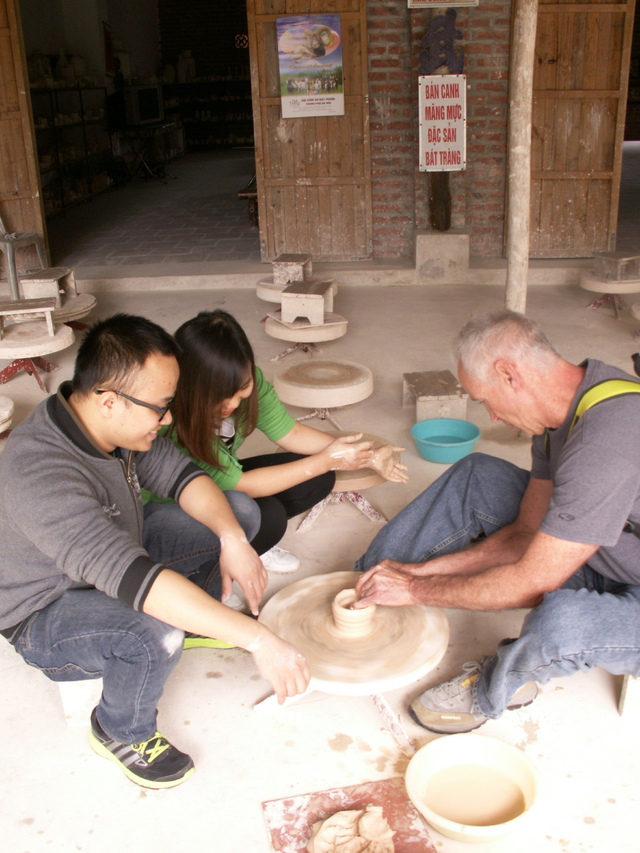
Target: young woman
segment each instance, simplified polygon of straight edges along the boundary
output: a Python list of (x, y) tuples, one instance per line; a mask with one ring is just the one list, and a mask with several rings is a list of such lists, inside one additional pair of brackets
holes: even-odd
[[(286, 531), (288, 519), (311, 508), (330, 492), (335, 482), (335, 471), (374, 467), (389, 480), (404, 483), (406, 467), (398, 463), (394, 455), (402, 449), (390, 445), (373, 452), (371, 441), (361, 441), (362, 434), (335, 437), (296, 421), (280, 401), (273, 387), (255, 364), (253, 351), (244, 331), (232, 315), (220, 309), (201, 313), (181, 326), (174, 335), (180, 349), (180, 377), (172, 408), (173, 422), (168, 431), (177, 446), (194, 459), (223, 490), (240, 490), (255, 499), (261, 510), (261, 526), (252, 544), (268, 570), (277, 573), (295, 571), (300, 565), (298, 558), (276, 546)], [(285, 451), (240, 459), (236, 452), (256, 427)]]

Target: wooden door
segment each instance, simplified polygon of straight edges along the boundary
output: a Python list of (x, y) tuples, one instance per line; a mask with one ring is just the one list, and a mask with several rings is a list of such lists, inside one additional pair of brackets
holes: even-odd
[[(262, 261), (271, 261), (281, 253), (310, 253), (315, 260), (358, 260), (372, 257), (371, 190), (367, 69), (366, 0), (247, 0), (261, 253)], [(281, 113), (276, 18), (289, 15), (340, 13), (345, 107), (345, 115), (283, 119)]]
[[(19, 0), (0, 0), (0, 211), (5, 226), (9, 232), (37, 232), (46, 246), (46, 235), (39, 180), (38, 160), (35, 146), (29, 87), (19, 14)], [(28, 247), (19, 251), (18, 260), (21, 268), (40, 266), (34, 248)], [(2, 275), (6, 277), (6, 271), (3, 266)], [(4, 265), (4, 255), (0, 261)]]
[(619, 2), (558, 2), (541, 0), (538, 13), (533, 104), (530, 256), (542, 258), (591, 256), (594, 251), (613, 250), (615, 246), (626, 104), (635, 0)]

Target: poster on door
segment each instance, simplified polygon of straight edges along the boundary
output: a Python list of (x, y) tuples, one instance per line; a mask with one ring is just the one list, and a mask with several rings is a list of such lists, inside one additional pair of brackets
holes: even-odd
[(278, 17), (276, 21), (282, 114), (283, 118), (344, 115), (344, 100), (340, 14), (319, 14), (313, 15)]
[(449, 171), (464, 170), (466, 166), (466, 75), (456, 74), (452, 75), (426, 75), (418, 77), (419, 87), (419, 171)]

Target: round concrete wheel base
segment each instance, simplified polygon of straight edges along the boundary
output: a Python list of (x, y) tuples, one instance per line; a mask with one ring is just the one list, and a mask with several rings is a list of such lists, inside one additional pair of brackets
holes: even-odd
[(296, 406), (310, 408), (336, 408), (352, 404), (363, 400), (370, 396), (373, 390), (373, 376), (371, 370), (363, 365), (350, 361), (313, 359), (283, 368), (276, 373), (273, 384), (277, 394), (284, 403)]
[(609, 281), (595, 275), (589, 271), (582, 271), (580, 278), (580, 287), (588, 291), (603, 294), (614, 294), (616, 295), (634, 293), (640, 292), (640, 279), (628, 280), (613, 280)]
[(0, 342), (0, 359), (9, 359), (32, 358), (45, 355), (62, 350), (74, 343), (74, 334), (72, 329), (65, 325), (56, 326), (54, 336), (49, 335), (45, 321), (30, 320), (25, 322), (18, 322), (5, 326), (3, 338)]
[(273, 276), (268, 276), (257, 281), (256, 292), (257, 297), (264, 301), (279, 303), (281, 302), (281, 294), (287, 284), (275, 284)]
[(96, 306), (96, 297), (90, 294), (83, 293), (70, 297), (64, 297), (60, 308), (56, 309), (53, 314), (54, 323), (65, 323), (73, 320), (77, 320), (87, 315)]
[(265, 329), (268, 335), (281, 340), (298, 343), (316, 343), (338, 339), (346, 334), (348, 322), (344, 317), (334, 313), (325, 313), (325, 323), (321, 325), (312, 325), (299, 320), (293, 324), (283, 324), (272, 317), (268, 316), (265, 323)]

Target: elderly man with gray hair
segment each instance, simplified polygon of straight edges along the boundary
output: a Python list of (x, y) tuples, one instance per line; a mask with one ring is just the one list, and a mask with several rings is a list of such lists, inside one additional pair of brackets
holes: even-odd
[(598, 666), (612, 673), (640, 675), (640, 542), (633, 519), (640, 519), (640, 383), (622, 370), (590, 358), (576, 366), (559, 355), (535, 323), (515, 312), (503, 311), (470, 320), (458, 335), (454, 345), (460, 381), (473, 399), (483, 403), (494, 422), (502, 421), (533, 436), (531, 472), (497, 458), (475, 452), (454, 465), (383, 528), (355, 567), (364, 573), (357, 583), (358, 606), (421, 604), (478, 611), (530, 607), (519, 638), (502, 640), (493, 656), (465, 664), (459, 677), (425, 691), (411, 703), (410, 714), (421, 726), (438, 733), (467, 732), (510, 709), (528, 705), (537, 695), (537, 684)]

